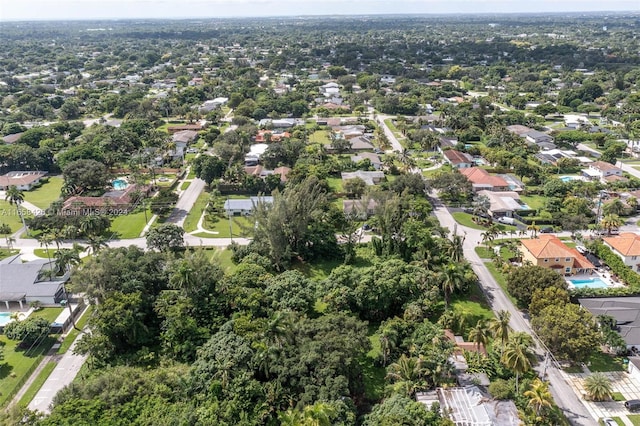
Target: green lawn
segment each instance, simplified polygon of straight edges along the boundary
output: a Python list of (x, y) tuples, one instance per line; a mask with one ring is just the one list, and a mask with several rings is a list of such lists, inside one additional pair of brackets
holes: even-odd
[(590, 371), (595, 372), (625, 371), (625, 366), (623, 362), (624, 358), (618, 357), (614, 357), (606, 354), (602, 352), (597, 352), (592, 354), (588, 361), (587, 365)]
[(451, 308), (459, 317), (464, 318), (464, 330), (456, 330), (462, 333), (466, 338), (469, 329), (473, 327), (479, 320), (489, 320), (495, 317), (494, 316), (493, 312), (490, 308), (482, 291), (477, 284), (471, 287), (468, 294), (460, 295), (453, 295), (451, 303)]
[(54, 322), (56, 318), (60, 315), (64, 308), (62, 307), (53, 307), (49, 308), (43, 308), (39, 310), (32, 313), (29, 317), (32, 318), (43, 318), (50, 322), (50, 323)]
[(371, 343), (371, 349), (366, 356), (360, 359), (359, 363), (362, 369), (365, 394), (369, 400), (376, 401), (380, 400), (384, 395), (386, 371), (384, 367), (378, 365), (377, 362), (381, 357), (381, 346), (379, 336), (376, 325), (369, 325), (369, 339)]
[[(15, 205), (11, 205), (9, 202), (4, 200), (4, 198), (0, 198), (0, 224), (4, 223), (8, 225), (11, 229), (12, 233), (18, 231), (22, 226), (22, 222), (19, 216)], [(20, 210), (23, 212), (25, 219), (34, 216), (31, 212), (23, 208)]]
[(48, 208), (52, 202), (60, 198), (61, 194), (61, 189), (63, 185), (63, 180), (62, 176), (52, 176), (47, 183), (44, 184), (40, 187), (31, 191), (25, 191), (24, 196), (25, 200), (42, 209)]
[(483, 259), (491, 259), (493, 258), (494, 250), (484, 246), (478, 246), (474, 248), (479, 257)]
[(329, 186), (333, 191), (337, 193), (341, 193), (343, 192), (342, 179), (340, 178), (327, 178), (327, 182)]
[(539, 195), (521, 195), (520, 200), (526, 204), (532, 209), (539, 210), (543, 210), (546, 202), (546, 197)]
[[(228, 273), (233, 273), (233, 272), (237, 266), (232, 262), (231, 258), (233, 254), (231, 250), (216, 248), (206, 247), (208, 248), (203, 248), (206, 256), (210, 259), (217, 261), (222, 269), (223, 270)], [(194, 249), (198, 250), (201, 248), (196, 248)]]
[(612, 392), (612, 399), (615, 401), (625, 401), (628, 399), (620, 392)]
[(210, 195), (208, 192), (201, 192), (192, 209), (188, 213), (184, 223), (183, 227), (187, 233), (195, 231), (197, 228), (197, 224), (208, 202)]
[(12, 398), (22, 385), (28, 376), (42, 359), (49, 350), (55, 341), (54, 337), (49, 337), (35, 347), (26, 349), (17, 347), (19, 342), (7, 339), (5, 335), (0, 335), (0, 344), (3, 348), (4, 359), (2, 364), (0, 364), (0, 407), (2, 407)]
[(190, 186), (191, 182), (190, 181), (186, 181), (182, 183), (180, 188), (183, 192), (184, 191)]
[(112, 218), (112, 221), (110, 231), (115, 234), (115, 238), (125, 239), (138, 238), (146, 225), (146, 220), (150, 219), (153, 215), (148, 207), (147, 209), (146, 216), (144, 210), (139, 209), (132, 213), (125, 215), (120, 215)]
[(34, 255), (41, 258), (48, 259), (54, 259), (54, 254), (55, 256), (56, 249), (50, 249), (52, 248), (47, 249), (41, 248), (36, 248), (38, 249), (34, 249)]
[[(634, 414), (632, 415), (628, 415), (627, 418), (631, 421), (633, 425), (640, 426), (640, 414)], [(621, 424), (625, 424), (623, 423), (618, 423)]]
[(0, 248), (0, 260), (17, 254), (21, 251), (20, 250), (14, 249)]
[(28, 406), (29, 404), (38, 392), (57, 365), (57, 362), (51, 361), (50, 360), (40, 372), (36, 378), (31, 384), (28, 389), (19, 401), (18, 404), (19, 406), (24, 407)]
[(251, 235), (250, 229), (252, 229), (254, 222), (250, 217), (232, 216), (230, 219), (226, 218), (220, 218), (215, 223), (205, 219), (203, 226), (206, 230), (217, 232), (217, 234), (201, 233), (194, 234), (195, 236), (207, 238), (230, 238), (230, 225), (233, 233), (233, 237), (250, 237)]
[(328, 131), (326, 130), (317, 130), (309, 136), (309, 143), (316, 143), (324, 145), (329, 145), (331, 142)]
[(473, 222), (471, 214), (463, 212), (455, 212), (451, 214), (457, 222), (462, 225), (473, 229), (484, 230), (488, 228), (483, 226), (482, 226)]
[(504, 292), (513, 304), (517, 306), (517, 301), (509, 293), (507, 289), (506, 280), (505, 275), (500, 272), (494, 263), (490, 262), (485, 263), (487, 268), (493, 277)]

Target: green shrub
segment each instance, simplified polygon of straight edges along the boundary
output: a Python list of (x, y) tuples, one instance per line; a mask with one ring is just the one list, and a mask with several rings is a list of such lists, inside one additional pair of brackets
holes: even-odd
[(488, 389), (493, 398), (499, 400), (505, 400), (512, 399), (515, 391), (514, 385), (510, 381), (501, 379), (497, 379), (491, 382)]

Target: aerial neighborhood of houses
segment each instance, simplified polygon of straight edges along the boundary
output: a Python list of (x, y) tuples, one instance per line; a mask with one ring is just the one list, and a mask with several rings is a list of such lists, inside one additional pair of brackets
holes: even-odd
[[(46, 362), (91, 360), (86, 395), (72, 386), (60, 402), (51, 395), (20, 404), (62, 420), (99, 387), (94, 377), (119, 371), (147, 385), (159, 404), (182, 404), (173, 420), (191, 411), (197, 424), (285, 424), (324, 409), (333, 424), (430, 424), (482, 425), (561, 424), (571, 415), (607, 424), (639, 424), (640, 403), (640, 102), (634, 17), (604, 27), (597, 18), (559, 18), (563, 25), (535, 17), (536, 29), (508, 19), (464, 21), (456, 31), (428, 19), (305, 20), (208, 23), (150, 24), (115, 23), (111, 29), (70, 23), (68, 28), (35, 27), (33, 46), (23, 39), (24, 28), (0, 25), (10, 36), (0, 57), (0, 235), (0, 347), (15, 373), (5, 374), (0, 356), (0, 408), (25, 395), (26, 372), (52, 372), (40, 358), (57, 340), (60, 357), (47, 355)], [(177, 387), (177, 376), (188, 376), (189, 391), (171, 400), (156, 389)], [(76, 355), (68, 348), (84, 326)], [(122, 405), (148, 404), (136, 396)], [(24, 64), (10, 59), (25, 51)], [(168, 417), (157, 417), (158, 424), (173, 424)], [(169, 373), (146, 377), (155, 368)], [(426, 419), (409, 423), (408, 414)], [(44, 59), (33, 49), (53, 55)]]

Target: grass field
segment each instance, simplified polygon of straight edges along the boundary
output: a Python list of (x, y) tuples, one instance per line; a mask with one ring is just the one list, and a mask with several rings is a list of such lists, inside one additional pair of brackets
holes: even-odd
[(482, 226), (473, 222), (471, 214), (462, 212), (453, 212), (452, 215), (457, 222), (462, 225), (471, 228), (481, 230), (486, 230), (487, 227)]
[(483, 246), (478, 246), (474, 248), (479, 257), (485, 259), (490, 259), (493, 257), (493, 253), (495, 253), (493, 250), (487, 247)]
[[(17, 232), (22, 226), (22, 222), (19, 216), (15, 205), (11, 205), (9, 202), (4, 200), (4, 198), (0, 198), (0, 224), (4, 223), (8, 225), (11, 229), (12, 233)], [(23, 208), (20, 210), (23, 212), (25, 219), (34, 216), (31, 212)]]
[(327, 182), (329, 186), (333, 191), (337, 193), (341, 193), (343, 192), (342, 179), (340, 178), (327, 178)]
[(153, 215), (148, 207), (147, 210), (146, 217), (144, 210), (141, 209), (129, 214), (116, 216), (112, 220), (110, 231), (115, 234), (115, 238), (127, 239), (139, 237), (146, 224), (146, 219), (150, 219)]
[[(640, 426), (640, 414), (635, 414), (631, 415), (628, 415), (627, 418), (631, 421), (633, 425), (638, 426)], [(624, 423), (619, 422), (616, 420), (617, 423), (623, 425)]]
[(5, 335), (0, 335), (0, 344), (3, 348), (3, 352), (4, 356), (3, 361), (0, 365), (0, 407), (3, 407), (12, 397), (36, 366), (51, 347), (56, 340), (52, 337), (48, 337), (42, 341), (39, 345), (32, 348), (21, 348), (17, 346), (19, 342), (7, 339)]
[(36, 248), (38, 249), (34, 249), (34, 255), (41, 258), (48, 259), (54, 259), (54, 257), (56, 250), (55, 248), (43, 249), (45, 248)]
[(0, 260), (17, 254), (21, 251), (20, 250), (14, 249), (1, 248), (0, 251)]
[(18, 403), (19, 406), (24, 407), (28, 406), (29, 404), (38, 392), (57, 365), (57, 363), (53, 361), (49, 361), (45, 366), (40, 372), (36, 378), (31, 384), (28, 389), (20, 399)]
[(230, 229), (230, 225), (233, 233), (233, 237), (250, 237), (252, 232), (246, 232), (253, 227), (253, 222), (250, 217), (234, 217), (232, 216), (230, 221), (226, 218), (221, 218), (216, 222), (212, 222), (205, 220), (203, 224), (204, 229), (215, 232), (217, 232), (217, 234), (202, 233), (194, 234), (196, 236), (206, 238), (231, 238)]
[(210, 195), (208, 192), (201, 192), (192, 209), (189, 211), (185, 220), (183, 228), (184, 228), (186, 233), (192, 232), (197, 229), (197, 224), (208, 202)]
[(29, 317), (32, 318), (43, 318), (51, 323), (55, 321), (55, 320), (62, 312), (64, 308), (62, 307), (57, 307), (55, 308), (43, 308), (39, 310), (32, 313)]
[(601, 372), (624, 371), (626, 369), (622, 357), (614, 357), (606, 354), (602, 352), (596, 352), (590, 356), (587, 364), (590, 371), (595, 372)]
[(24, 191), (24, 197), (26, 201), (42, 209), (48, 208), (52, 202), (60, 198), (61, 194), (61, 189), (63, 185), (63, 180), (62, 176), (52, 176), (47, 183), (44, 184), (40, 187), (31, 191)]
[(520, 197), (521, 201), (528, 205), (532, 209), (539, 210), (537, 211), (543, 210), (546, 202), (546, 197), (538, 195), (521, 195)]
[(217, 261), (222, 269), (227, 273), (233, 273), (237, 265), (234, 264), (231, 259), (232, 255), (233, 254), (231, 250), (214, 248), (204, 248), (206, 254), (209, 258)]
[(184, 191), (190, 186), (191, 182), (190, 181), (186, 181), (182, 183), (180, 187), (181, 190)]
[(331, 143), (328, 132), (327, 130), (317, 130), (309, 136), (309, 143), (316, 143), (324, 145), (327, 145)]
[(517, 301), (509, 293), (507, 289), (506, 280), (505, 275), (500, 272), (497, 268), (495, 264), (491, 262), (487, 262), (485, 265), (498, 284), (513, 304), (517, 306)]

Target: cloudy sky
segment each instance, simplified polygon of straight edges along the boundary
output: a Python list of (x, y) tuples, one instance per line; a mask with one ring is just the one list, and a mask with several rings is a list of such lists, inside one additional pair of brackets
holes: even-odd
[(640, 0), (539, 0), (535, 1), (515, 0), (0, 0), (0, 20), (36, 20), (138, 18), (179, 18), (212, 17), (312, 15), (384, 14), (397, 13), (494, 13), (589, 11), (627, 11), (640, 10)]

